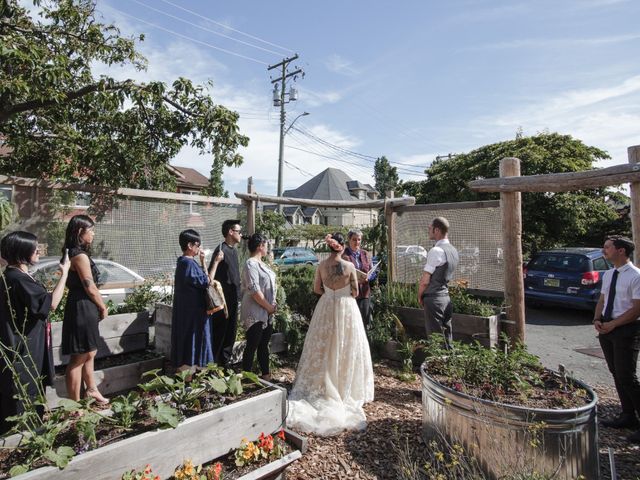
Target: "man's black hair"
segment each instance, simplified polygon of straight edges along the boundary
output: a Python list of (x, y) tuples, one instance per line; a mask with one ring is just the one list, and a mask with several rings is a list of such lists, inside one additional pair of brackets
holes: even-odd
[(228, 219), (223, 222), (221, 230), (222, 232), (223, 237), (227, 237), (229, 230), (230, 230), (236, 225), (240, 225), (240, 220)]
[(632, 240), (627, 237), (616, 235), (612, 236), (608, 236), (607, 240), (611, 241), (616, 249), (624, 249), (626, 257), (630, 258), (635, 249), (635, 245)]

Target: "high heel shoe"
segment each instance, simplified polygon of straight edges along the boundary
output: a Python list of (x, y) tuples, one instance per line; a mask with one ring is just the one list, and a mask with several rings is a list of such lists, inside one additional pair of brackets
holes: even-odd
[(109, 404), (109, 399), (103, 396), (96, 387), (92, 387), (94, 388), (88, 388), (86, 391), (86, 397), (88, 397), (93, 398), (96, 402), (97, 404), (101, 405), (105, 405)]

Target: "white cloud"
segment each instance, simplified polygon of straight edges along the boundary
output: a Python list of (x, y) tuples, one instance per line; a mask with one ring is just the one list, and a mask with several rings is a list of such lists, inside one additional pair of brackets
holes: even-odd
[(608, 166), (627, 162), (627, 147), (638, 144), (640, 127), (640, 75), (631, 77), (615, 85), (598, 88), (573, 90), (544, 99), (537, 99), (527, 104), (513, 104), (513, 110), (497, 116), (476, 118), (472, 123), (474, 131), (473, 137), (477, 139), (479, 145), (514, 137), (517, 128), (522, 127), (525, 135), (531, 135), (546, 130), (572, 135), (587, 144), (605, 150), (612, 156), (612, 160), (602, 162), (601, 166)]
[(325, 66), (328, 70), (332, 72), (337, 73), (348, 76), (354, 76), (360, 73), (358, 69), (353, 66), (353, 62), (343, 57), (338, 54), (331, 54), (325, 61)]
[(517, 39), (511, 41), (474, 45), (460, 49), (460, 51), (473, 51), (496, 50), (531, 48), (544, 48), (591, 47), (602, 45), (630, 42), (640, 39), (640, 34), (634, 33), (626, 34), (596, 37), (572, 38), (543, 38)]
[(339, 92), (330, 90), (322, 92), (312, 90), (304, 88), (300, 88), (301, 92), (301, 98), (304, 98), (305, 105), (312, 107), (319, 107), (328, 104), (334, 104), (341, 100), (343, 95)]

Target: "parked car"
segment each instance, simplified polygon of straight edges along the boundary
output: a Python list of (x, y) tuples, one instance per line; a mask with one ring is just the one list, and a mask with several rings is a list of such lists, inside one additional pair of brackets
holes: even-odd
[(561, 248), (540, 252), (534, 255), (524, 268), (525, 301), (532, 305), (542, 304), (563, 306), (580, 309), (593, 310), (599, 298), (600, 294), (603, 272), (613, 267), (604, 257), (601, 249), (591, 248)]
[(427, 257), (427, 250), (423, 247), (419, 245), (400, 245), (396, 247), (396, 255), (399, 257), (407, 257), (405, 256), (414, 257), (422, 257), (425, 261)]
[(286, 267), (303, 264), (312, 265), (318, 265), (318, 259), (312, 249), (301, 247), (286, 247), (284, 248), (273, 248), (274, 263), (281, 266)]
[[(106, 302), (110, 300), (117, 305), (123, 303), (126, 297), (132, 292), (134, 288), (144, 283), (145, 279), (134, 271), (118, 263), (107, 259), (93, 258), (100, 272), (100, 281), (99, 290), (104, 301)], [(37, 264), (33, 266), (30, 270), (34, 278), (46, 284), (54, 283), (57, 279), (59, 272), (58, 266), (60, 261), (60, 257), (42, 257)], [(153, 286), (154, 290), (163, 291), (171, 290), (171, 286)]]

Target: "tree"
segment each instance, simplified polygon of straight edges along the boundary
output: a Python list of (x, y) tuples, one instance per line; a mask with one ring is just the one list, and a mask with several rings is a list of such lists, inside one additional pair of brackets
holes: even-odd
[(285, 233), (285, 229), (286, 219), (279, 211), (264, 211), (256, 216), (256, 222), (255, 231), (265, 235), (270, 239), (276, 240), (282, 238)]
[[(530, 137), (518, 136), (513, 140), (496, 143), (450, 158), (436, 160), (425, 171), (428, 177), (426, 181), (405, 183), (405, 192), (416, 197), (417, 203), (437, 203), (497, 199), (500, 194), (474, 192), (468, 188), (467, 183), (472, 180), (499, 177), (499, 161), (506, 157), (518, 157), (521, 161), (521, 175), (530, 175), (582, 171), (592, 169), (595, 161), (610, 158), (606, 152), (597, 148), (588, 146), (570, 136), (556, 133), (543, 133)], [(603, 188), (563, 193), (522, 193), (523, 228), (523, 249), (527, 252), (534, 252), (540, 249), (563, 245), (575, 246), (600, 244), (607, 228), (617, 217), (615, 210), (605, 202), (610, 192)], [(599, 241), (595, 241), (593, 233), (598, 231)]]
[(402, 193), (402, 183), (399, 179), (396, 167), (392, 167), (386, 157), (384, 156), (377, 158), (374, 165), (375, 188), (383, 198), (386, 194), (386, 192), (392, 190), (396, 196), (400, 196)]
[(238, 114), (214, 103), (206, 87), (195, 85), (187, 78), (178, 78), (169, 86), (162, 82), (139, 83), (131, 79), (120, 81), (105, 75), (97, 76), (91, 71), (94, 65), (129, 65), (140, 71), (146, 69), (146, 59), (136, 52), (134, 38), (124, 38), (116, 27), (99, 23), (95, 16), (94, 0), (32, 0), (38, 12), (33, 16), (15, 0), (3, 0), (0, 4), (0, 137), (13, 151), (10, 157), (0, 157), (0, 173), (27, 176), (41, 175), (45, 178), (105, 185), (116, 188), (122, 186), (159, 189), (175, 189), (175, 181), (166, 168), (167, 163), (185, 146), (195, 147), (201, 154), (211, 154), (216, 173), (224, 166), (239, 166), (243, 160), (236, 150), (248, 144), (248, 138), (240, 134), (237, 126)]

